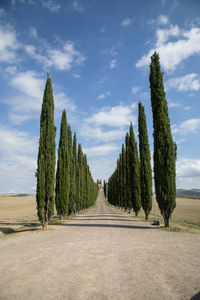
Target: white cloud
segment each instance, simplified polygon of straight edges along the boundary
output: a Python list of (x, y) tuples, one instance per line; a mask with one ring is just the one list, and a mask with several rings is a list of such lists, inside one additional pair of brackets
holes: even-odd
[(106, 97), (111, 95), (111, 93), (112, 92), (108, 91), (104, 94), (105, 93), (102, 93), (96, 98), (101, 99), (105, 99)]
[(2, 26), (0, 24), (0, 62), (5, 62), (11, 64), (15, 62), (16, 62), (16, 51), (19, 47), (19, 44), (17, 40), (16, 33), (10, 25)]
[(95, 113), (90, 117), (84, 120), (88, 124), (93, 124), (98, 126), (101, 125), (106, 125), (112, 127), (122, 127), (126, 126), (131, 123), (129, 122), (132, 121), (134, 125), (136, 120), (134, 115), (133, 114), (134, 109), (136, 108), (137, 104), (133, 103), (135, 104), (124, 106), (126, 105), (120, 104), (119, 106), (107, 107), (103, 107), (100, 112)]
[(190, 106), (186, 106), (185, 108), (184, 106), (184, 110), (190, 110), (192, 108)]
[(91, 124), (83, 124), (80, 130), (80, 135), (88, 140), (98, 141), (109, 142), (116, 140), (118, 140), (124, 137), (126, 132), (125, 131), (124, 129), (110, 130), (104, 130), (99, 126), (94, 126)]
[(75, 73), (74, 73), (71, 75), (75, 78), (80, 79), (81, 77), (79, 74)]
[(28, 119), (39, 118), (39, 114), (41, 110), (41, 106), (43, 93), (45, 85), (45, 80), (40, 77), (36, 72), (32, 71), (26, 71), (28, 72), (17, 73), (15, 76), (11, 77), (10, 82), (9, 81), (10, 86), (14, 88), (13, 92), (13, 96), (3, 100), (12, 107), (9, 115), (11, 122), (17, 125), (21, 124)]
[(169, 23), (169, 19), (166, 15), (160, 14), (162, 15), (159, 15), (157, 19), (153, 19), (147, 22), (147, 24), (152, 24), (161, 25), (165, 25)]
[(179, 90), (180, 91), (185, 91), (192, 90), (196, 91), (200, 90), (200, 79), (199, 75), (195, 73), (191, 73), (184, 76), (180, 77), (173, 78), (167, 81), (166, 83), (166, 87), (167, 89), (174, 88)]
[(103, 93), (101, 94), (96, 98), (100, 99), (104, 99), (106, 97)]
[(136, 86), (137, 87), (132, 87), (132, 93), (135, 94), (140, 90), (140, 87)]
[[(200, 54), (200, 28), (195, 27), (187, 31), (180, 30), (178, 26), (171, 26), (167, 29), (158, 29), (156, 33), (157, 41), (154, 48), (149, 51), (147, 55), (144, 55), (136, 64), (137, 67), (141, 67), (148, 66), (150, 62), (150, 57), (155, 51), (159, 53), (160, 57), (161, 64), (166, 71), (173, 71), (181, 62), (185, 60), (189, 57), (195, 54)], [(174, 38), (171, 41), (170, 38)], [(176, 41), (173, 40), (176, 39)]]
[(78, 12), (81, 13), (83, 13), (85, 10), (83, 6), (79, 3), (77, 2), (79, 1), (73, 1), (73, 9)]
[[(181, 139), (176, 139), (176, 143), (177, 145), (181, 145), (183, 143), (187, 141), (187, 139), (185, 138), (179, 138)], [(180, 149), (179, 146), (178, 149)]]
[(37, 29), (35, 27), (31, 27), (30, 30), (30, 35), (35, 38), (39, 37), (38, 36)]
[(83, 63), (86, 59), (82, 53), (75, 49), (74, 44), (73, 42), (69, 41), (67, 41), (61, 49), (56, 49), (48, 48), (47, 51), (46, 55), (41, 54), (36, 51), (36, 47), (33, 45), (26, 45), (25, 47), (25, 51), (32, 57), (37, 60), (41, 62), (47, 67), (54, 67), (59, 70), (70, 70), (75, 66), (79, 66), (83, 64)]
[(4, 126), (0, 126), (0, 141), (1, 139), (0, 147), (0, 151), (2, 151), (5, 153), (2, 155), (10, 155), (10, 157), (14, 150), (16, 155), (17, 154), (22, 153), (25, 154), (34, 154), (37, 149), (35, 140), (31, 138), (27, 132), (23, 131), (14, 130), (14, 129), (11, 130)]
[(98, 84), (102, 84), (103, 83), (107, 80), (108, 76), (109, 75), (105, 75), (102, 79), (97, 82)]
[(37, 51), (35, 46), (33, 45), (25, 45), (24, 48), (25, 52), (33, 58), (44, 64), (46, 66), (50, 65), (49, 64), (49, 60), (48, 57), (43, 56), (45, 55), (40, 55), (42, 54), (35, 52)]
[(44, 0), (43, 2), (42, 0), (42, 5), (46, 8), (50, 10), (52, 12), (56, 12), (60, 10), (61, 9), (61, 5), (57, 3), (55, 2), (57, 1), (49, 0)]
[(117, 62), (114, 58), (110, 63), (110, 67), (108, 68), (112, 69), (116, 67), (116, 64)]
[(179, 177), (196, 177), (196, 176), (200, 177), (200, 160), (196, 159), (189, 159), (183, 158), (179, 160), (178, 159), (177, 166), (177, 172)]
[(111, 47), (113, 48), (108, 48), (102, 51), (103, 54), (113, 56), (117, 55), (118, 52), (117, 51), (115, 46)]
[(162, 14), (158, 17), (158, 21), (162, 24), (166, 25), (169, 21), (168, 17), (165, 15)]
[(112, 154), (117, 151), (120, 151), (119, 146), (115, 144), (111, 143), (107, 144), (104, 144), (99, 146), (95, 146), (88, 148), (83, 149), (83, 152), (87, 154), (88, 157), (95, 157), (106, 156)]
[(36, 98), (41, 98), (42, 92), (44, 89), (44, 80), (38, 77), (38, 75), (33, 71), (29, 71), (22, 73), (18, 73), (16, 76), (11, 79), (10, 84), (10, 85), (28, 96)]
[[(4, 100), (4, 101), (11, 106), (10, 119), (14, 124), (20, 124), (29, 119), (38, 118), (41, 110), (42, 99), (43, 97), (43, 93), (45, 86), (45, 80), (39, 76), (36, 72), (32, 71), (28, 71), (23, 73), (18, 73), (10, 79), (9, 83), (15, 90), (16, 95)], [(73, 100), (66, 96), (63, 92), (59, 91), (57, 87), (55, 87), (54, 95), (55, 111), (55, 116), (58, 116), (63, 109), (66, 109), (71, 112), (75, 110), (76, 108), (75, 104), (74, 104)]]
[(183, 158), (179, 158), (176, 165), (177, 167), (177, 187), (180, 188), (188, 189), (195, 188), (200, 188), (200, 160), (198, 159), (193, 159)]
[(31, 118), (32, 116), (32, 118), (35, 117), (35, 114), (30, 117), (30, 115), (26, 113), (26, 114), (18, 112), (12, 112), (11, 114), (10, 112), (9, 118), (12, 124), (16, 125), (20, 125)]
[(100, 33), (104, 33), (105, 31), (105, 26), (100, 29)]
[(16, 74), (17, 68), (16, 66), (9, 66), (5, 68), (5, 72), (11, 75), (12, 75)]
[(194, 119), (189, 119), (183, 122), (179, 125), (175, 124), (172, 125), (172, 130), (173, 134), (176, 134), (185, 135), (193, 133), (194, 134), (199, 132), (200, 126), (200, 119), (196, 119), (192, 118)]
[(11, 0), (11, 3), (14, 7), (16, 3), (19, 4), (32, 4), (30, 5), (35, 4), (35, 0)]
[(78, 66), (82, 64), (85, 60), (86, 58), (78, 51), (74, 48), (74, 44), (70, 41), (66, 42), (63, 48), (63, 50), (56, 50), (58, 49), (49, 50), (49, 56), (50, 60), (49, 64), (51, 67), (51, 65), (55, 66), (58, 70), (69, 70), (73, 67), (71, 66), (74, 65)]
[(121, 26), (126, 27), (130, 26), (132, 21), (132, 19), (131, 19), (127, 17), (128, 18), (126, 18), (121, 22)]
[(4, 126), (0, 126), (0, 140), (1, 138), (0, 151), (1, 158), (0, 165), (0, 191), (4, 193), (6, 192), (31, 193), (32, 191), (32, 186), (35, 186), (35, 178), (34, 176), (36, 168), (36, 158), (38, 147), (38, 140), (34, 137), (30, 136), (28, 132), (8, 128)]
[(76, 107), (72, 99), (68, 97), (62, 92), (55, 92), (54, 96), (55, 108), (57, 112), (61, 112), (64, 108), (65, 109), (68, 111), (75, 111), (76, 109)]
[(180, 107), (180, 104), (175, 102), (169, 101), (168, 103), (168, 107), (171, 108), (173, 108)]
[(88, 160), (91, 172), (94, 179), (97, 180), (97, 178), (104, 180), (105, 178), (106, 182), (108, 179), (114, 171), (116, 164), (116, 157), (114, 156), (109, 156), (107, 157), (89, 158)]

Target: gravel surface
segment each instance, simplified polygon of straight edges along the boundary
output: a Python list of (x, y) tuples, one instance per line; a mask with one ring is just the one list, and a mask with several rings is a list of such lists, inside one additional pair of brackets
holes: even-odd
[(0, 300), (11, 300), (15, 299), (26, 300), (86, 299), (91, 300), (111, 299), (115, 300), (120, 299), (149, 300), (200, 299), (200, 235), (162, 231), (155, 228), (105, 204), (103, 192), (100, 192), (95, 208), (70, 220), (65, 226), (61, 226), (54, 231), (40, 232), (14, 236), (0, 239)]

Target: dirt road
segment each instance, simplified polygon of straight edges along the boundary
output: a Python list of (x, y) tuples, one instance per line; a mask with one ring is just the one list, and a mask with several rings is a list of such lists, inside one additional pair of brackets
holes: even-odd
[(200, 299), (200, 236), (192, 234), (169, 232), (158, 230), (123, 213), (106, 206), (104, 200), (103, 192), (100, 192), (95, 208), (75, 218), (65, 225), (54, 231), (35, 233), (31, 233), (27, 235), (0, 239), (0, 300), (16, 300), (81, 299), (96, 300), (111, 299), (115, 300), (120, 299), (152, 300), (167, 299), (189, 299), (199, 293), (194, 299)]

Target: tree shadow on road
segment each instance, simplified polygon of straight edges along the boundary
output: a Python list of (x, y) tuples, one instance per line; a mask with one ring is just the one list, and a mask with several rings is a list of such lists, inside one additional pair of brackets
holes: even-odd
[[(39, 223), (33, 222), (35, 223), (21, 222), (0, 222), (0, 225), (2, 225), (2, 227), (0, 227), (0, 232), (1, 232), (6, 235), (11, 234), (16, 234), (22, 232), (29, 232), (38, 230), (38, 228), (40, 225)], [(18, 226), (13, 228), (12, 226)]]
[(0, 222), (0, 225), (18, 225), (26, 227), (38, 226), (39, 224), (40, 223), (32, 222), (34, 223), (24, 222)]
[(72, 224), (61, 224), (63, 225), (73, 227), (91, 227), (108, 228), (114, 228), (131, 229), (155, 229), (155, 228), (148, 226), (131, 225), (127, 225), (111, 224), (94, 224), (96, 223), (90, 224), (79, 224), (76, 223)]
[(93, 217), (91, 218), (98, 217), (114, 217), (125, 218), (130, 217), (128, 215), (124, 215), (112, 214), (95, 214), (91, 215), (84, 215), (87, 217)]
[(7, 228), (6, 227), (2, 228), (0, 226), (0, 230), (3, 234), (7, 235), (8, 234), (14, 234), (22, 232), (29, 232), (39, 230), (36, 228), (32, 228), (26, 229), (28, 228), (23, 229), (19, 229)]
[(80, 218), (76, 218), (75, 220), (75, 218), (72, 220), (83, 221), (88, 220), (93, 221), (94, 219), (94, 221), (98, 220), (102, 221), (100, 220), (105, 221), (116, 221), (131, 222), (135, 222), (138, 220), (128, 219), (122, 219), (116, 218), (118, 219), (110, 218), (105, 219), (107, 218), (86, 218), (82, 217)]

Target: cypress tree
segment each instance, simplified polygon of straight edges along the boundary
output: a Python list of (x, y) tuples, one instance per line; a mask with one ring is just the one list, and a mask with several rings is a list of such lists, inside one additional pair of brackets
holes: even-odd
[(139, 211), (141, 207), (140, 188), (140, 170), (138, 154), (137, 145), (134, 134), (132, 123), (130, 124), (129, 141), (129, 151), (130, 175), (131, 198), (132, 202), (132, 206), (136, 216), (137, 216)]
[(152, 208), (152, 178), (151, 159), (149, 147), (148, 133), (147, 130), (146, 118), (144, 108), (141, 102), (139, 102), (138, 106), (139, 114), (138, 121), (139, 141), (140, 163), (140, 179), (141, 193), (141, 197), (142, 207), (145, 213), (145, 217), (147, 221), (148, 220), (148, 216)]
[(119, 207), (123, 208), (123, 203), (122, 188), (122, 178), (123, 174), (122, 167), (122, 153), (120, 153), (119, 158), (119, 165), (117, 169), (117, 175), (118, 175), (117, 177), (119, 181), (118, 189), (119, 193), (118, 199)]
[(150, 71), (149, 82), (150, 80), (151, 98), (151, 103), (153, 116), (154, 138), (154, 174), (155, 184), (156, 198), (162, 215), (164, 219), (165, 227), (169, 227), (169, 220), (172, 213), (176, 205), (175, 161), (175, 149), (171, 133), (170, 122), (168, 114), (168, 108), (164, 90), (163, 77), (160, 68), (159, 55), (155, 52), (151, 58)]
[(83, 177), (84, 177), (83, 170), (83, 154), (81, 144), (78, 144), (78, 161), (79, 183), (79, 204), (78, 202), (79, 206), (79, 209), (82, 210), (83, 208), (83, 192), (84, 194), (83, 188), (84, 190), (83, 181), (84, 180)]
[(68, 143), (68, 154), (69, 160), (68, 160), (69, 178), (69, 200), (68, 215), (72, 215), (71, 214), (73, 210), (74, 202), (74, 183), (73, 178), (74, 180), (73, 169), (73, 156), (72, 139), (72, 134), (70, 125), (68, 123), (67, 127)]
[(75, 179), (74, 196), (74, 205), (75, 213), (78, 208), (78, 204), (79, 194), (79, 172), (77, 156), (77, 141), (76, 134), (74, 131), (73, 142), (73, 151), (74, 165), (74, 169), (75, 175), (74, 173)]
[(126, 158), (125, 147), (123, 143), (122, 148), (122, 201), (123, 205), (122, 203), (124, 209), (126, 210), (127, 209), (127, 205), (126, 198), (127, 194), (126, 177)]
[(60, 131), (60, 136), (58, 154), (57, 168), (56, 177), (56, 189), (55, 187), (56, 195), (55, 200), (57, 213), (60, 217), (61, 218), (68, 213), (69, 191), (69, 176), (68, 159), (69, 161), (68, 143), (67, 124), (66, 111), (64, 110), (62, 114), (61, 124)]
[(105, 199), (107, 195), (106, 194), (106, 181), (104, 180), (103, 185), (104, 193)]
[(131, 186), (130, 169), (130, 152), (129, 139), (129, 135), (127, 132), (125, 140), (126, 150), (126, 188), (127, 192), (126, 193), (126, 197), (127, 207), (130, 213), (130, 211), (132, 206), (131, 201)]
[(54, 211), (54, 191), (55, 169), (55, 151), (56, 143), (55, 145), (56, 128), (54, 124), (54, 103), (52, 85), (50, 78), (48, 74), (44, 92), (43, 97), (42, 109), (40, 119), (40, 132), (39, 147), (37, 165), (37, 185), (36, 194), (37, 210), (38, 218), (41, 223), (43, 228), (47, 227), (49, 219), (53, 215)]
[(88, 207), (88, 190), (89, 186), (88, 177), (88, 170), (87, 157), (85, 153), (83, 157), (84, 169), (84, 187), (83, 202), (83, 207), (84, 209)]

